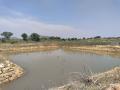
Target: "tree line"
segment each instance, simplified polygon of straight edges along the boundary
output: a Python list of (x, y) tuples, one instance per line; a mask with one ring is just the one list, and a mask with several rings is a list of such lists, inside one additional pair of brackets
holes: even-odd
[[(67, 39), (55, 36), (48, 36), (50, 37), (46, 36), (41, 36), (37, 33), (32, 33), (29, 35), (26, 33), (22, 33), (21, 36), (22, 40), (25, 41), (29, 41), (29, 40), (38, 42), (42, 40), (60, 40), (64, 41), (68, 40), (69, 41), (78, 40), (78, 38), (67, 38)], [(0, 35), (3, 37), (1, 38), (3, 41), (10, 40), (13, 35), (13, 33), (11, 32), (2, 32)]]
[[(40, 35), (36, 33), (32, 33), (29, 37), (27, 34), (28, 33), (24, 33), (22, 34), (21, 35), (21, 36), (24, 41), (28, 41), (26, 40), (31, 39), (33, 41), (40, 41)], [(2, 32), (1, 34), (2, 38), (0, 39), (5, 40), (10, 40), (13, 35), (13, 33), (11, 32)]]
[[(46, 39), (53, 40), (63, 40), (59, 37), (51, 36), (50, 37), (46, 36), (41, 36), (37, 33), (32, 33), (29, 35), (26, 33), (22, 33), (21, 36), (22, 40), (25, 41), (34, 41), (38, 42), (42, 40), (48, 40)], [(13, 33), (11, 32), (2, 32), (0, 35), (2, 36), (1, 40), (3, 41), (7, 41), (12, 39), (11, 38), (13, 35)]]
[[(114, 43), (112, 42), (117, 43), (115, 42), (119, 43), (119, 41), (118, 41), (120, 38), (120, 37), (108, 37), (104, 38), (100, 36), (98, 36), (87, 38), (86, 37), (80, 38), (63, 38), (55, 36), (42, 36), (37, 33), (32, 33), (29, 35), (26, 33), (22, 33), (21, 35), (22, 41), (26, 41), (24, 42), (31, 41), (39, 42), (42, 41), (51, 40), (56, 41), (54, 40), (61, 41), (68, 41), (66, 42), (71, 41), (73, 42), (74, 40), (76, 44), (76, 41), (81, 44), (86, 44), (84, 45), (89, 44), (105, 44)], [(13, 33), (11, 32), (3, 32), (0, 34), (1, 36), (0, 41), (4, 42), (8, 42), (12, 43), (10, 42), (14, 43), (20, 41), (21, 41), (21, 39), (17, 39), (17, 41), (14, 41), (13, 37), (12, 39)]]

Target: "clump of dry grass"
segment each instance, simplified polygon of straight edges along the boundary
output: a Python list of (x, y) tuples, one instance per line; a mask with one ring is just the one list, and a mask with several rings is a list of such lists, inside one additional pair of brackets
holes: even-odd
[(90, 75), (89, 75), (85, 73), (71, 73), (71, 77), (69, 81), (70, 81), (69, 84), (65, 85), (61, 87), (50, 89), (51, 90), (106, 90), (106, 89), (110, 84), (119, 83), (120, 83), (120, 67), (117, 67), (113, 68), (113, 69), (106, 72), (94, 75), (93, 76), (90, 72)]

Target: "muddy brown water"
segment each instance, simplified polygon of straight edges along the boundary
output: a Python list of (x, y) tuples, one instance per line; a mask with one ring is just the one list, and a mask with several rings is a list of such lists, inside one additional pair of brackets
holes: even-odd
[(12, 82), (2, 86), (0, 90), (46, 90), (49, 88), (56, 86), (60, 86), (68, 82), (70, 75), (70, 73), (75, 72), (82, 72), (86, 73), (90, 69), (93, 73), (103, 72), (112, 68), (120, 65), (120, 58), (117, 58), (105, 55), (97, 55), (92, 53), (78, 52), (66, 51), (59, 49), (60, 50), (49, 51), (35, 52), (31, 53), (27, 53), (12, 55), (10, 57), (13, 62), (19, 65), (24, 68), (25, 72), (25, 74), (20, 78)]

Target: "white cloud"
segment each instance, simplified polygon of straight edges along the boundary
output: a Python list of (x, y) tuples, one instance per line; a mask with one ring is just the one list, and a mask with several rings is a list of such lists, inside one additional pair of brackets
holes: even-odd
[(4, 17), (2, 18), (7, 17), (11, 18), (9, 17), (19, 18), (17, 17), (22, 18), (27, 17), (28, 19), (28, 15), (18, 11), (12, 9), (2, 5), (0, 5), (0, 17)]
[(74, 37), (78, 36), (77, 33), (78, 35), (78, 31), (74, 28), (70, 26), (58, 24), (52, 24), (46, 23), (42, 21), (39, 21), (35, 18), (29, 15), (22, 13), (18, 11), (16, 11), (12, 9), (8, 8), (4, 6), (0, 6), (0, 33), (4, 31), (10, 31), (16, 34), (13, 35), (17, 36), (21, 36), (20, 35), (25, 32), (30, 34), (30, 33), (34, 32), (38, 33), (42, 35), (54, 36), (69, 37)]
[(38, 33), (42, 35), (56, 36), (67, 37), (72, 37), (79, 36), (76, 34), (78, 34), (77, 30), (75, 28), (65, 25), (47, 24), (49, 23), (47, 23), (41, 22), (32, 18), (22, 17), (23, 18), (18, 18), (6, 17), (8, 18), (4, 17), (0, 17), (0, 30), (1, 32), (6, 31), (10, 31), (14, 33), (18, 36), (20, 36), (21, 33), (25, 32), (30, 34), (30, 33), (34, 32)]

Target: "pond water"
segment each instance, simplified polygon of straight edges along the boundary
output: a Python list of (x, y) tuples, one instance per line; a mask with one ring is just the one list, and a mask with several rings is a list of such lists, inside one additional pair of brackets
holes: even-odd
[(56, 86), (60, 86), (66, 83), (67, 83), (68, 80), (70, 76), (70, 73), (75, 72), (85, 72), (85, 70), (89, 68), (93, 73), (102, 72), (108, 70), (116, 66), (120, 65), (120, 58), (111, 57), (106, 55), (98, 55), (90, 53), (81, 52), (77, 52), (67, 51), (59, 49), (60, 50), (51, 51), (47, 51), (28, 53), (12, 55), (10, 57), (13, 62), (21, 66), (25, 70), (25, 74), (20, 78), (6, 85), (2, 86), (2, 89), (0, 90), (48, 90), (46, 89), (52, 87)]

